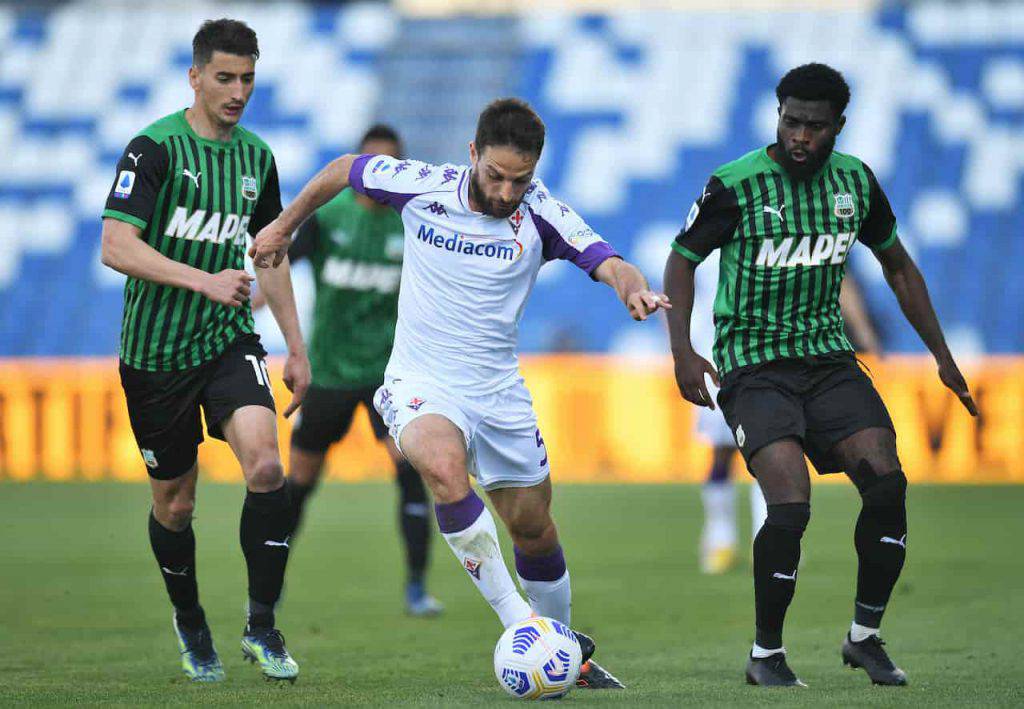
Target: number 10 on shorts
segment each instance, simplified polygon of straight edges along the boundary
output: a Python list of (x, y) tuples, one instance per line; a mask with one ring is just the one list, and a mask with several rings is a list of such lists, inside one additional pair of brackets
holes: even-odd
[(266, 366), (265, 361), (260, 359), (256, 355), (247, 354), (244, 358), (249, 361), (253, 368), (256, 377), (257, 383), (270, 389), (271, 387), (269, 373)]

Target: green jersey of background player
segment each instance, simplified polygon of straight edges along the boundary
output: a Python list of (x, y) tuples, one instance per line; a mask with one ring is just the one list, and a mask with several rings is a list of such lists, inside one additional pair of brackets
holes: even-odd
[[(219, 681), (224, 675), (198, 595), (192, 515), (196, 491), (198, 446), (202, 439), (200, 408), (211, 436), (228, 441), (241, 466), (247, 488), (239, 534), (248, 570), (249, 616), (242, 640), (243, 653), (269, 678), (294, 681), (299, 671), (275, 625), (273, 609), (281, 591), (293, 521), (277, 445), (277, 423), (268, 373), (248, 302), (253, 277), (243, 270), (246, 238), (281, 213), (276, 162), (267, 144), (238, 125), (254, 87), (257, 37), (245, 23), (224, 19), (204, 23), (193, 39), (193, 63), (187, 74), (196, 98), (192, 106), (155, 122), (130, 141), (118, 164), (117, 175), (103, 213), (102, 263), (127, 275), (122, 326), (120, 374), (132, 428), (151, 481), (150, 542), (174, 609), (173, 623), (186, 676), (195, 681)], [(290, 349), (283, 378), (295, 395), (284, 415), (298, 408), (311, 377), (296, 313), (289, 270), (257, 269), (257, 277)]]
[[(877, 632), (903, 564), (906, 550), (906, 478), (900, 467), (891, 418), (870, 380), (858, 366), (844, 331), (838, 295), (848, 252), (857, 240), (872, 248), (906, 316), (934, 356), (942, 382), (957, 395), (972, 415), (978, 414), (966, 384), (946, 344), (921, 274), (899, 241), (894, 214), (874, 174), (860, 159), (833, 151), (851, 93), (840, 72), (821, 64), (808, 64), (789, 71), (776, 88), (780, 108), (776, 144), (756, 150), (716, 170), (689, 215), (666, 266), (665, 288), (676, 307), (668, 312), (677, 383), (686, 401), (714, 408), (705, 383), (705, 373), (722, 386), (717, 398), (742, 454), (767, 499), (768, 515), (754, 542), (756, 638), (747, 663), (746, 679), (751, 685), (802, 685), (788, 666), (782, 642), (783, 621), (796, 584), (801, 538), (810, 518), (810, 487), (805, 452), (820, 474), (845, 471), (859, 491), (864, 503), (854, 532), (859, 564), (852, 625), (840, 648), (843, 662), (866, 671), (875, 684), (904, 685), (907, 677), (887, 656)], [(694, 352), (689, 335), (695, 267), (714, 249), (722, 249), (715, 305), (715, 367)]]
[[(393, 210), (351, 190), (344, 190), (303, 223), (287, 253), (292, 263), (307, 258), (313, 269), (316, 293), (309, 349), (313, 380), (292, 432), (288, 481), (297, 523), (302, 519), (307, 498), (319, 482), (327, 449), (346, 435), (358, 405), (365, 406), (376, 438), (383, 442), (395, 466), (399, 493), (399, 519), (405, 550), (407, 578), (405, 591), (406, 609), (410, 615), (425, 617), (440, 614), (443, 606), (424, 590), (430, 540), (429, 502), (422, 479), (398, 450), (372, 401), (375, 391), (382, 381), (394, 340), (404, 239), (401, 217)], [(360, 142), (360, 152), (401, 156), (401, 137), (389, 126), (371, 126)]]

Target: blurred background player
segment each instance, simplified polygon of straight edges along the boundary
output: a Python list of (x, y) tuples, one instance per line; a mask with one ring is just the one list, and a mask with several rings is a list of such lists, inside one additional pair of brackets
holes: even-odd
[[(697, 431), (712, 447), (712, 459), (707, 479), (700, 492), (704, 511), (704, 523), (699, 548), (701, 572), (712, 575), (724, 573), (734, 566), (737, 560), (738, 530), (736, 511), (736, 493), (732, 478), (732, 469), (737, 449), (733, 433), (721, 412), (707, 407), (698, 407)], [(876, 356), (881, 354), (880, 342), (854, 277), (848, 273), (843, 278), (840, 296), (840, 305), (851, 341), (858, 352)], [(703, 357), (710, 357), (714, 332), (712, 317), (705, 317), (710, 314), (718, 275), (718, 257), (715, 251), (706, 261), (707, 266), (696, 273), (694, 311), (698, 314), (691, 326), (696, 349)], [(767, 516), (767, 508), (761, 488), (756, 483), (749, 485), (752, 539), (756, 535)], [(718, 387), (711, 382), (708, 387), (711, 397), (717, 397)]]
[[(309, 345), (313, 382), (295, 419), (290, 446), (290, 467), (287, 479), (299, 529), (308, 499), (318, 485), (328, 449), (347, 435), (357, 408), (364, 405), (377, 440), (383, 442), (395, 467), (399, 494), (399, 520), (405, 551), (407, 574), (405, 593), (406, 611), (413, 616), (432, 616), (441, 613), (444, 607), (425, 591), (425, 579), (430, 543), (429, 501), (423, 481), (387, 434), (389, 430), (373, 406), (373, 394), (382, 381), (394, 339), (404, 237), (401, 218), (390, 208), (352, 190), (344, 190), (303, 223), (287, 253), (292, 264), (308, 258), (313, 268), (315, 288), (314, 320)], [(359, 145), (360, 152), (401, 158), (402, 146), (398, 132), (386, 125), (374, 125), (364, 134)], [(254, 307), (262, 307), (264, 300), (261, 292), (254, 297)]]
[[(872, 249), (905, 315), (935, 359), (940, 379), (974, 417), (978, 410), (948, 347), (920, 272), (900, 242), (892, 208), (872, 172), (859, 158), (834, 151), (835, 142), (844, 125), (850, 90), (840, 72), (816, 62), (789, 71), (777, 85), (778, 117), (776, 142), (718, 168), (690, 212), (666, 265), (665, 286), (679, 310), (668, 311), (677, 385), (685, 399), (699, 406), (715, 406), (705, 386), (705, 374), (721, 384), (718, 400), (750, 470), (765, 494), (769, 513), (754, 542), (755, 640), (746, 665), (746, 682), (764, 686), (803, 686), (788, 665), (782, 641), (784, 618), (795, 591), (803, 535), (810, 518), (810, 481), (805, 454), (820, 474), (845, 472), (860, 494), (863, 503), (854, 533), (858, 564), (853, 620), (839, 650), (844, 664), (864, 669), (874, 684), (906, 685), (906, 674), (891, 661), (879, 636), (880, 623), (905, 560), (907, 536), (906, 478), (897, 455), (895, 430), (883, 401), (857, 361), (843, 327), (838, 297), (848, 252), (858, 240)], [(714, 249), (721, 249), (722, 268), (716, 307), (715, 366), (693, 351), (689, 330), (696, 267)]]
[[(260, 233), (250, 251), (255, 263), (278, 263), (287, 250), (292, 230), (309, 214), (348, 186), (398, 211), (405, 227), (406, 243), (396, 339), (383, 383), (374, 400), (401, 449), (432, 489), (440, 530), (460, 563), (505, 627), (536, 614), (570, 625), (571, 589), (569, 572), (550, 508), (552, 491), (548, 458), (529, 392), (520, 373), (517, 352), (518, 323), (541, 266), (556, 259), (569, 261), (597, 281), (612, 287), (633, 318), (641, 321), (668, 304), (664, 296), (651, 291), (644, 277), (564, 203), (554, 198), (533, 174), (544, 146), (545, 125), (526, 102), (511, 98), (492, 101), (479, 116), (475, 138), (469, 145), (471, 166), (437, 165), (379, 155), (341, 156), (311, 180), (278, 219)], [(503, 559), (494, 519), (470, 484), (471, 473), (488, 494), (514, 541), (516, 569), (528, 602), (517, 590)], [(591, 689), (621, 688), (623, 684), (593, 661), (594, 642), (578, 632), (584, 661), (578, 683)]]
[[(117, 166), (118, 174), (103, 211), (102, 263), (126, 275), (120, 354), (120, 373), (132, 428), (152, 485), (149, 539), (171, 601), (184, 672), (193, 681), (220, 681), (225, 675), (198, 597), (192, 517), (195, 501), (202, 409), (210, 436), (228, 441), (241, 467), (247, 486), (240, 527), (240, 538), (249, 577), (249, 613), (242, 640), (243, 655), (259, 664), (266, 678), (295, 680), (299, 671), (275, 625), (274, 606), (280, 595), (294, 520), (278, 451), (275, 409), (264, 351), (254, 327), (249, 301), (251, 276), (243, 269), (247, 237), (275, 218), (282, 211), (275, 158), (262, 139), (238, 125), (253, 90), (259, 49), (255, 32), (242, 22), (223, 19), (204, 23), (194, 37), (189, 81), (195, 96), (192, 106), (156, 121), (131, 140)], [(287, 266), (257, 271), (257, 278), (290, 350), (283, 379), (295, 395), (284, 416), (296, 410), (311, 379)]]

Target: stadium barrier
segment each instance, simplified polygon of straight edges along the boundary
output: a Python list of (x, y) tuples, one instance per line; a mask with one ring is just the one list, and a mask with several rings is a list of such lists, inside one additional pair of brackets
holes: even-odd
[[(658, 358), (643, 360), (583, 355), (524, 356), (522, 370), (533, 395), (556, 482), (686, 482), (702, 480), (710, 455), (709, 447), (694, 433), (695, 408), (680, 399), (673, 382), (670, 360)], [(0, 478), (18, 480), (146, 480), (146, 471), (131, 432), (115, 359), (0, 359)], [(966, 371), (982, 415), (972, 420), (938, 381), (932, 361), (921, 357), (895, 356), (867, 362), (897, 426), (901, 459), (910, 480), (933, 482), (1024, 482), (1024, 459), (1016, 454), (1024, 433), (1024, 357), (985, 357), (972, 362)], [(365, 412), (360, 410), (348, 440), (332, 450), (328, 458), (329, 477), (341, 480), (385, 479), (393, 475), (384, 449), (374, 443)], [(240, 471), (226, 443), (209, 441), (199, 449), (203, 477), (220, 481), (239, 481)], [(281, 360), (270, 360), (276, 400), (282, 410), (291, 397), (280, 380)], [(279, 416), (281, 448), (287, 447), (289, 423)]]

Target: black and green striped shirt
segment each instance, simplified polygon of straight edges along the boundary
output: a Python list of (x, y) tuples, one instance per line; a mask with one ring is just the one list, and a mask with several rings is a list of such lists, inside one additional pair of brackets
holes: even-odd
[[(156, 121), (136, 136), (128, 145), (117, 167), (117, 175), (102, 215), (140, 227), (142, 240), (167, 257), (214, 274), (225, 269), (243, 269), (248, 234), (254, 235), (282, 211), (276, 166), (271, 150), (260, 138), (238, 125), (230, 141), (224, 142), (200, 138), (188, 123), (182, 110)], [(237, 308), (217, 304), (195, 292), (128, 277), (125, 288), (120, 350), (121, 360), (130, 367), (151, 371), (178, 370), (197, 366), (220, 355), (240, 335), (255, 332), (249, 303)]]
[(761, 148), (717, 169), (691, 210), (685, 226), (672, 245), (677, 252), (699, 264), (714, 248), (721, 248), (720, 271), (714, 309), (716, 335), (712, 356), (720, 373), (773, 360), (854, 350), (846, 335), (838, 301), (848, 251), (856, 239), (877, 250), (887, 249), (897, 241), (896, 221), (889, 203), (870, 169), (856, 157), (835, 152), (817, 174), (805, 180), (795, 180)]

